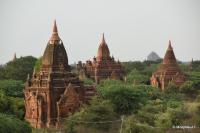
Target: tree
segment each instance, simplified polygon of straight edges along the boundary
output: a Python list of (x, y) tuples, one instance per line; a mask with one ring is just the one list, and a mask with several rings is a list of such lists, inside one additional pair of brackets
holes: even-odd
[(100, 83), (100, 85), (96, 88), (104, 99), (109, 100), (114, 104), (114, 109), (117, 113), (122, 114), (128, 114), (132, 112), (136, 112), (140, 107), (143, 103), (144, 104), (147, 99), (147, 93), (146, 93), (140, 89), (131, 85), (129, 85), (125, 84), (120, 81), (107, 80), (105, 81)]
[(0, 73), (3, 73), (4, 74), (2, 78), (1, 76), (0, 79), (6, 79), (21, 80), (25, 81), (27, 77), (27, 74), (32, 74), (33, 68), (34, 64), (35, 65), (36, 60), (37, 59), (31, 56), (25, 56), (27, 57), (22, 57), (14, 61), (11, 61), (9, 62), (0, 69)]
[(5, 95), (15, 97), (23, 97), (23, 90), (24, 86), (22, 81), (14, 80), (0, 80), (0, 90), (1, 90), (3, 91)]
[(0, 132), (3, 133), (30, 133), (32, 132), (31, 128), (28, 123), (24, 122), (19, 119), (15, 118), (17, 117), (7, 115), (5, 114), (0, 113)]
[(127, 82), (132, 84), (136, 84), (134, 85), (139, 84), (147, 84), (150, 78), (147, 76), (142, 74), (137, 70), (135, 69), (131, 71), (127, 76)]
[(0, 112), (8, 114), (13, 115), (19, 118), (19, 119), (23, 119), (24, 115), (24, 103), (23, 98), (15, 98), (6, 96), (3, 91), (0, 91)]
[(114, 112), (112, 103), (111, 102), (107, 100), (103, 100), (100, 98), (98, 98), (94, 97), (92, 101), (91, 100), (90, 105), (86, 105), (82, 108), (81, 108), (80, 112), (76, 112), (74, 115), (70, 116), (68, 120), (66, 122), (66, 130), (71, 133), (71, 132), (75, 132), (75, 125), (78, 125), (80, 129), (81, 125), (82, 126), (87, 128), (83, 129), (81, 130), (87, 130), (88, 132), (91, 128), (96, 130), (100, 130), (105, 132), (109, 130), (112, 125), (112, 123), (107, 121), (115, 121), (120, 119), (115, 112)]
[(124, 66), (126, 73), (132, 72), (130, 71), (135, 69), (140, 71), (144, 70), (145, 66), (145, 64), (143, 64), (143, 63), (139, 61), (133, 61), (135, 62), (128, 61), (130, 62), (123, 62), (122, 66), (123, 65)]
[(38, 58), (35, 64), (34, 68), (36, 72), (39, 72), (42, 65), (42, 57)]

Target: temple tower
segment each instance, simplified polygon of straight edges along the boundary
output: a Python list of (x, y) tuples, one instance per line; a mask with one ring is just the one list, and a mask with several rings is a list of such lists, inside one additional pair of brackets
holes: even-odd
[[(28, 76), (25, 87), (24, 91), (25, 99), (25, 110), (26, 108), (25, 118), (31, 125), (36, 128), (49, 127), (54, 127), (59, 125), (61, 119), (66, 117), (70, 114), (78, 111), (81, 105), (89, 100), (91, 96), (95, 95), (95, 90), (94, 86), (84, 86), (82, 82), (79, 80), (78, 76), (70, 71), (68, 63), (68, 59), (67, 54), (62, 41), (59, 36), (57, 28), (56, 21), (54, 21), (53, 32), (48, 42), (42, 58), (42, 65), (39, 72), (34, 71), (32, 77)], [(91, 91), (90, 96), (87, 95), (87, 91)]]
[(93, 58), (93, 61), (88, 60), (86, 63), (81, 63), (80, 61), (77, 65), (78, 71), (79, 73), (84, 71), (86, 76), (87, 77), (92, 79), (97, 83), (98, 83), (103, 79), (108, 79), (108, 78), (112, 79), (116, 79), (123, 80), (124, 74), (124, 70), (121, 64), (121, 62), (115, 60), (113, 56), (111, 58), (110, 53), (110, 52), (107, 44), (105, 40), (104, 34), (103, 33), (102, 38), (100, 44), (98, 48), (98, 49), (96, 57)]
[(172, 82), (179, 86), (186, 81), (186, 79), (185, 75), (181, 71), (177, 62), (176, 59), (171, 43), (171, 41), (169, 41), (168, 49), (167, 50), (162, 63), (159, 67), (156, 72), (154, 72), (151, 78), (151, 83), (153, 86), (161, 88), (163, 90), (168, 86), (169, 82)]

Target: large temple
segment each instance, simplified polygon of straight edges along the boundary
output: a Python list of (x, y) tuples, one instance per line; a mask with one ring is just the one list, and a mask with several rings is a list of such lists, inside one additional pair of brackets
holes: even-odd
[(82, 81), (80, 81), (77, 75), (71, 72), (68, 63), (68, 59), (67, 54), (62, 41), (59, 36), (57, 29), (56, 22), (54, 22), (53, 31), (52, 35), (47, 45), (42, 58), (42, 65), (39, 72), (33, 72), (32, 77), (28, 76), (25, 87), (24, 91), (25, 99), (25, 107), (26, 111), (25, 116), (25, 120), (29, 122), (32, 126), (36, 128), (54, 127), (60, 125), (60, 120), (75, 112), (79, 110), (79, 108), (82, 104), (87, 103), (96, 92), (94, 86), (84, 86)]
[(94, 79), (93, 80), (97, 83), (98, 83), (103, 79), (109, 79), (107, 78), (114, 79), (123, 80), (124, 72), (123, 68), (120, 61), (115, 61), (114, 57), (112, 56), (111, 58), (110, 53), (110, 52), (107, 44), (104, 37), (104, 35), (103, 33), (102, 39), (97, 52), (97, 56), (93, 58), (93, 61), (88, 60), (86, 63), (82, 63), (80, 60), (77, 65), (77, 69), (79, 74), (84, 75), (88, 78)]
[(172, 46), (171, 45), (171, 41), (169, 41), (168, 49), (167, 50), (162, 63), (159, 67), (157, 71), (154, 73), (153, 74), (151, 78), (151, 84), (156, 87), (161, 88), (163, 90), (167, 87), (170, 82), (172, 82), (179, 86), (185, 82), (186, 80), (186, 78), (182, 71), (180, 69), (175, 57)]

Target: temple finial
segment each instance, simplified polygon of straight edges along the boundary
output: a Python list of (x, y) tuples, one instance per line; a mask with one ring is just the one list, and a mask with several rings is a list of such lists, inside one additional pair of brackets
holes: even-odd
[(105, 40), (104, 33), (102, 33), (102, 43), (105, 43)]
[(58, 32), (57, 27), (56, 20), (54, 20), (53, 32), (56, 33)]
[(171, 40), (169, 40), (168, 49), (173, 49), (171, 44)]
[(56, 20), (54, 20), (53, 31), (52, 35), (49, 41), (50, 41), (50, 44), (54, 44), (58, 42), (59, 40), (60, 42), (60, 36), (59, 38), (57, 27)]

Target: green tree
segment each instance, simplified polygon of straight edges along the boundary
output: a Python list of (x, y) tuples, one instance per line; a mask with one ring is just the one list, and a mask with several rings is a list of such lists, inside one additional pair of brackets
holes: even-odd
[(34, 68), (36, 72), (39, 72), (42, 65), (42, 57), (38, 58), (35, 64)]
[(129, 114), (129, 113), (137, 111), (137, 109), (139, 109), (141, 105), (145, 103), (147, 98), (147, 93), (146, 93), (140, 89), (131, 85), (124, 84), (124, 83), (120, 81), (107, 80), (105, 81), (100, 83), (100, 84), (97, 88), (99, 92), (103, 98), (109, 100), (114, 104), (114, 108), (117, 113), (122, 114)]
[(24, 103), (23, 98), (19, 98), (9, 97), (5, 95), (3, 91), (0, 91), (0, 112), (13, 115), (19, 118), (19, 119), (23, 119), (24, 115)]
[[(104, 100), (95, 97), (90, 103), (90, 105), (86, 105), (82, 108), (81, 108), (80, 112), (77, 112), (68, 119), (66, 125), (66, 130), (69, 132), (75, 132), (75, 125), (83, 126), (83, 127), (96, 129), (97, 130), (101, 130), (105, 132), (109, 130), (111, 128), (112, 124), (112, 123), (106, 121), (113, 121), (118, 120), (120, 119), (114, 111), (113, 109), (113, 105), (108, 100)], [(103, 122), (107, 122), (108, 123), (103, 123)]]
[(150, 78), (147, 76), (142, 74), (137, 70), (135, 69), (131, 71), (127, 76), (127, 82), (132, 84), (136, 84), (134, 85), (139, 84), (147, 84)]
[(1, 90), (3, 91), (5, 95), (15, 97), (23, 97), (23, 90), (24, 86), (22, 81), (14, 80), (0, 80), (0, 90)]
[(124, 66), (126, 73), (128, 73), (135, 69), (139, 71), (140, 71), (144, 70), (145, 66), (145, 64), (139, 61), (133, 61), (135, 62), (130, 61), (128, 62), (123, 62), (122, 65)]
[(34, 64), (35, 65), (36, 60), (37, 59), (31, 56), (25, 56), (27, 57), (22, 57), (14, 61), (11, 61), (9, 62), (0, 69), (0, 73), (3, 73), (4, 74), (2, 78), (1, 76), (0, 79), (6, 79), (21, 80), (25, 81), (27, 77), (27, 74), (32, 74), (33, 68)]
[(32, 132), (31, 128), (28, 123), (24, 122), (19, 119), (15, 117), (0, 113), (0, 132), (3, 133), (30, 133)]

